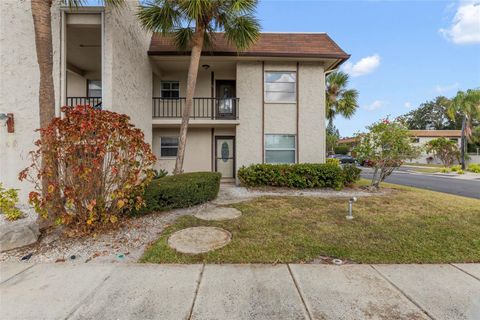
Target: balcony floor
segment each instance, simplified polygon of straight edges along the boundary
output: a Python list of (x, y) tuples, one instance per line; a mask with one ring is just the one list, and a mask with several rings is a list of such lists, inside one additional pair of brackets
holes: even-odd
[[(189, 122), (189, 127), (233, 127), (239, 124), (239, 120), (234, 120), (236, 119), (231, 120), (209, 119), (208, 118), (202, 119), (195, 119), (191, 118)], [(152, 118), (152, 127), (177, 127), (181, 125), (182, 118), (170, 119), (172, 118)]]

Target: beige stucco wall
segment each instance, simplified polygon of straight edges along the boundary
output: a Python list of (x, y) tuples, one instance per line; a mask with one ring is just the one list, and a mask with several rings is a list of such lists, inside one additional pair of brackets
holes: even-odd
[[(430, 141), (436, 139), (435, 137), (418, 137), (419, 141), (418, 143), (413, 143), (414, 146), (422, 148), (421, 149), (421, 153), (418, 158), (414, 159), (412, 159), (412, 162), (417, 163), (424, 164), (428, 163), (427, 160), (428, 157), (433, 156), (432, 154), (427, 154), (424, 149), (426, 144)], [(441, 160), (435, 157), (431, 163), (436, 164), (441, 164)], [(460, 151), (461, 147), (461, 139), (456, 137), (457, 141), (457, 146)], [(449, 139), (451, 138), (446, 138)]]
[(263, 144), (262, 131), (262, 103), (263, 99), (262, 84), (263, 79), (262, 72), (262, 62), (237, 62), (237, 68), (236, 83), (237, 95), (240, 99), (239, 118), (240, 123), (237, 127), (236, 132), (236, 143), (237, 159), (236, 164), (237, 170), (242, 166), (263, 162), (262, 155)]
[[(39, 73), (35, 48), (34, 28), (29, 0), (1, 0), (0, 6), (0, 113), (14, 113), (15, 121), (15, 133), (8, 133), (3, 121), (0, 125), (0, 181), (7, 187), (18, 188), (21, 202), (26, 202), (28, 193), (33, 189), (29, 183), (18, 181), (18, 172), (29, 164), (28, 152), (34, 149), (33, 143), (39, 136), (33, 131), (39, 127), (39, 108), (38, 103)], [(59, 32), (60, 19), (59, 2), (55, 1), (52, 10), (53, 45), (54, 61), (54, 75), (59, 74), (60, 63), (59, 54), (60, 49)], [(54, 76), (54, 82), (58, 107), (60, 102), (59, 78)]]
[(103, 107), (116, 112), (128, 114), (131, 118), (133, 123), (144, 132), (146, 142), (152, 143), (152, 127), (151, 123), (152, 115), (152, 68), (147, 52), (149, 47), (151, 34), (142, 29), (135, 14), (138, 1), (127, 1), (127, 6), (121, 9), (114, 9), (106, 8), (105, 12), (104, 41), (104, 77), (103, 81), (104, 99)]
[[(185, 152), (184, 167), (184, 172), (201, 171), (211, 171), (212, 145), (211, 141), (212, 137), (210, 128), (190, 128), (187, 135), (187, 143)], [(179, 133), (179, 128), (172, 128), (168, 129), (153, 129), (153, 142), (152, 146), (154, 154), (157, 156), (157, 160), (156, 169), (166, 169), (170, 174), (173, 170), (175, 165), (175, 157), (162, 158), (160, 155), (160, 140), (162, 136), (173, 137), (178, 137)]]
[(67, 83), (67, 97), (82, 97), (86, 96), (87, 86), (87, 79), (82, 76), (77, 74), (73, 72), (67, 71), (67, 75), (66, 79)]
[[(187, 143), (184, 162), (184, 172), (205, 171), (212, 171), (213, 165), (212, 161), (214, 152), (212, 144), (212, 128), (189, 128), (187, 136)], [(153, 128), (153, 138), (152, 149), (157, 158), (156, 169), (164, 169), (172, 174), (175, 164), (176, 157), (161, 157), (160, 150), (162, 136), (169, 137), (178, 137), (179, 133), (179, 128)], [(235, 127), (229, 128), (213, 128), (213, 142), (215, 137), (216, 136), (235, 136)]]
[(298, 162), (307, 162), (312, 163), (325, 162), (325, 79), (323, 67), (321, 63), (316, 63), (300, 62), (299, 67), (299, 73), (297, 78), (299, 91), (298, 93), (299, 103), (299, 118), (298, 139), (299, 157)]

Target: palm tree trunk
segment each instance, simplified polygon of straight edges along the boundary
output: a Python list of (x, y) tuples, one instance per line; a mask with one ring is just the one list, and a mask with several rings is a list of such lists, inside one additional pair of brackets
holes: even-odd
[[(45, 129), (55, 116), (55, 102), (53, 76), (53, 51), (52, 38), (51, 15), (52, 0), (31, 0), (31, 8), (34, 25), (35, 42), (40, 75), (39, 90), (39, 105), (40, 127)], [(42, 177), (42, 192), (45, 196), (48, 191), (48, 185), (57, 178), (55, 172), (54, 176), (49, 179)], [(50, 219), (41, 222), (41, 228), (53, 224), (52, 215), (49, 215)], [(42, 161), (41, 165), (43, 170), (46, 164), (46, 155), (42, 155)], [(43, 134), (41, 136), (42, 142), (44, 139)], [(58, 200), (59, 197), (53, 201)]]
[(42, 128), (47, 126), (55, 116), (55, 101), (54, 94), (53, 71), (53, 50), (52, 39), (51, 12), (52, 0), (31, 0), (31, 8), (34, 25), (35, 41), (37, 56), (40, 74), (39, 95), (39, 104), (40, 126)]
[(180, 130), (179, 143), (175, 167), (173, 174), (179, 174), (183, 172), (183, 166), (189, 121), (191, 111), (193, 104), (193, 98), (196, 85), (197, 77), (201, 54), (203, 48), (204, 34), (204, 29), (198, 27), (194, 35), (192, 41), (192, 46), (189, 69), (188, 72), (185, 107), (182, 113), (182, 121)]

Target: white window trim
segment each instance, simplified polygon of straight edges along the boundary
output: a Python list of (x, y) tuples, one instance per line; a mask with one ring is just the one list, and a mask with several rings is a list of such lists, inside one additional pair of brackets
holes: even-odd
[[(179, 136), (167, 135), (165, 135), (160, 137), (160, 158), (163, 159), (176, 159), (177, 156), (162, 156), (162, 149), (177, 149), (177, 153), (178, 155), (179, 140)], [(176, 147), (170, 146), (162, 146), (162, 139), (164, 139), (165, 138), (176, 138), (178, 142)]]
[[(266, 157), (267, 151), (293, 151), (294, 153), (294, 162), (292, 163), (270, 163), (273, 164), (293, 164), (297, 163), (297, 135), (295, 134), (265, 134), (264, 143), (264, 163), (269, 164), (266, 160)], [(294, 138), (294, 147), (292, 148), (267, 148), (266, 145), (266, 137), (270, 135), (271, 136), (281, 135), (284, 136), (293, 136)]]
[[(263, 75), (264, 79), (263, 93), (264, 101), (265, 104), (296, 104), (298, 95), (297, 88), (298, 90), (297, 85), (298, 78), (297, 72), (293, 70), (265, 70)], [(292, 82), (296, 85), (294, 87), (295, 99), (292, 101), (272, 101), (267, 99), (266, 92), (267, 77), (266, 76), (267, 73), (294, 73), (295, 75), (295, 82)]]

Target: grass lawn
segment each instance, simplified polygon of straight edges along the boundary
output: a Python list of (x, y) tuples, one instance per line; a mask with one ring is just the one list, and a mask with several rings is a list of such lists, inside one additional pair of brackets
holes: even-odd
[[(389, 195), (366, 197), (360, 198), (354, 206), (354, 221), (345, 220), (347, 205), (346, 199), (329, 199), (298, 197), (266, 197), (234, 205), (243, 212), (243, 216), (235, 220), (216, 222), (203, 221), (191, 216), (185, 216), (179, 219), (164, 232), (158, 240), (143, 255), (141, 262), (164, 263), (266, 263), (308, 262), (320, 256), (329, 256), (361, 263), (431, 263), (480, 262), (480, 200), (466, 198), (407, 187), (385, 184), (392, 191)], [(192, 226), (217, 226), (232, 232), (232, 242), (225, 247), (205, 254), (195, 255), (181, 254), (169, 248), (166, 241), (172, 232)], [(360, 185), (365, 185), (366, 181), (361, 181)]]

